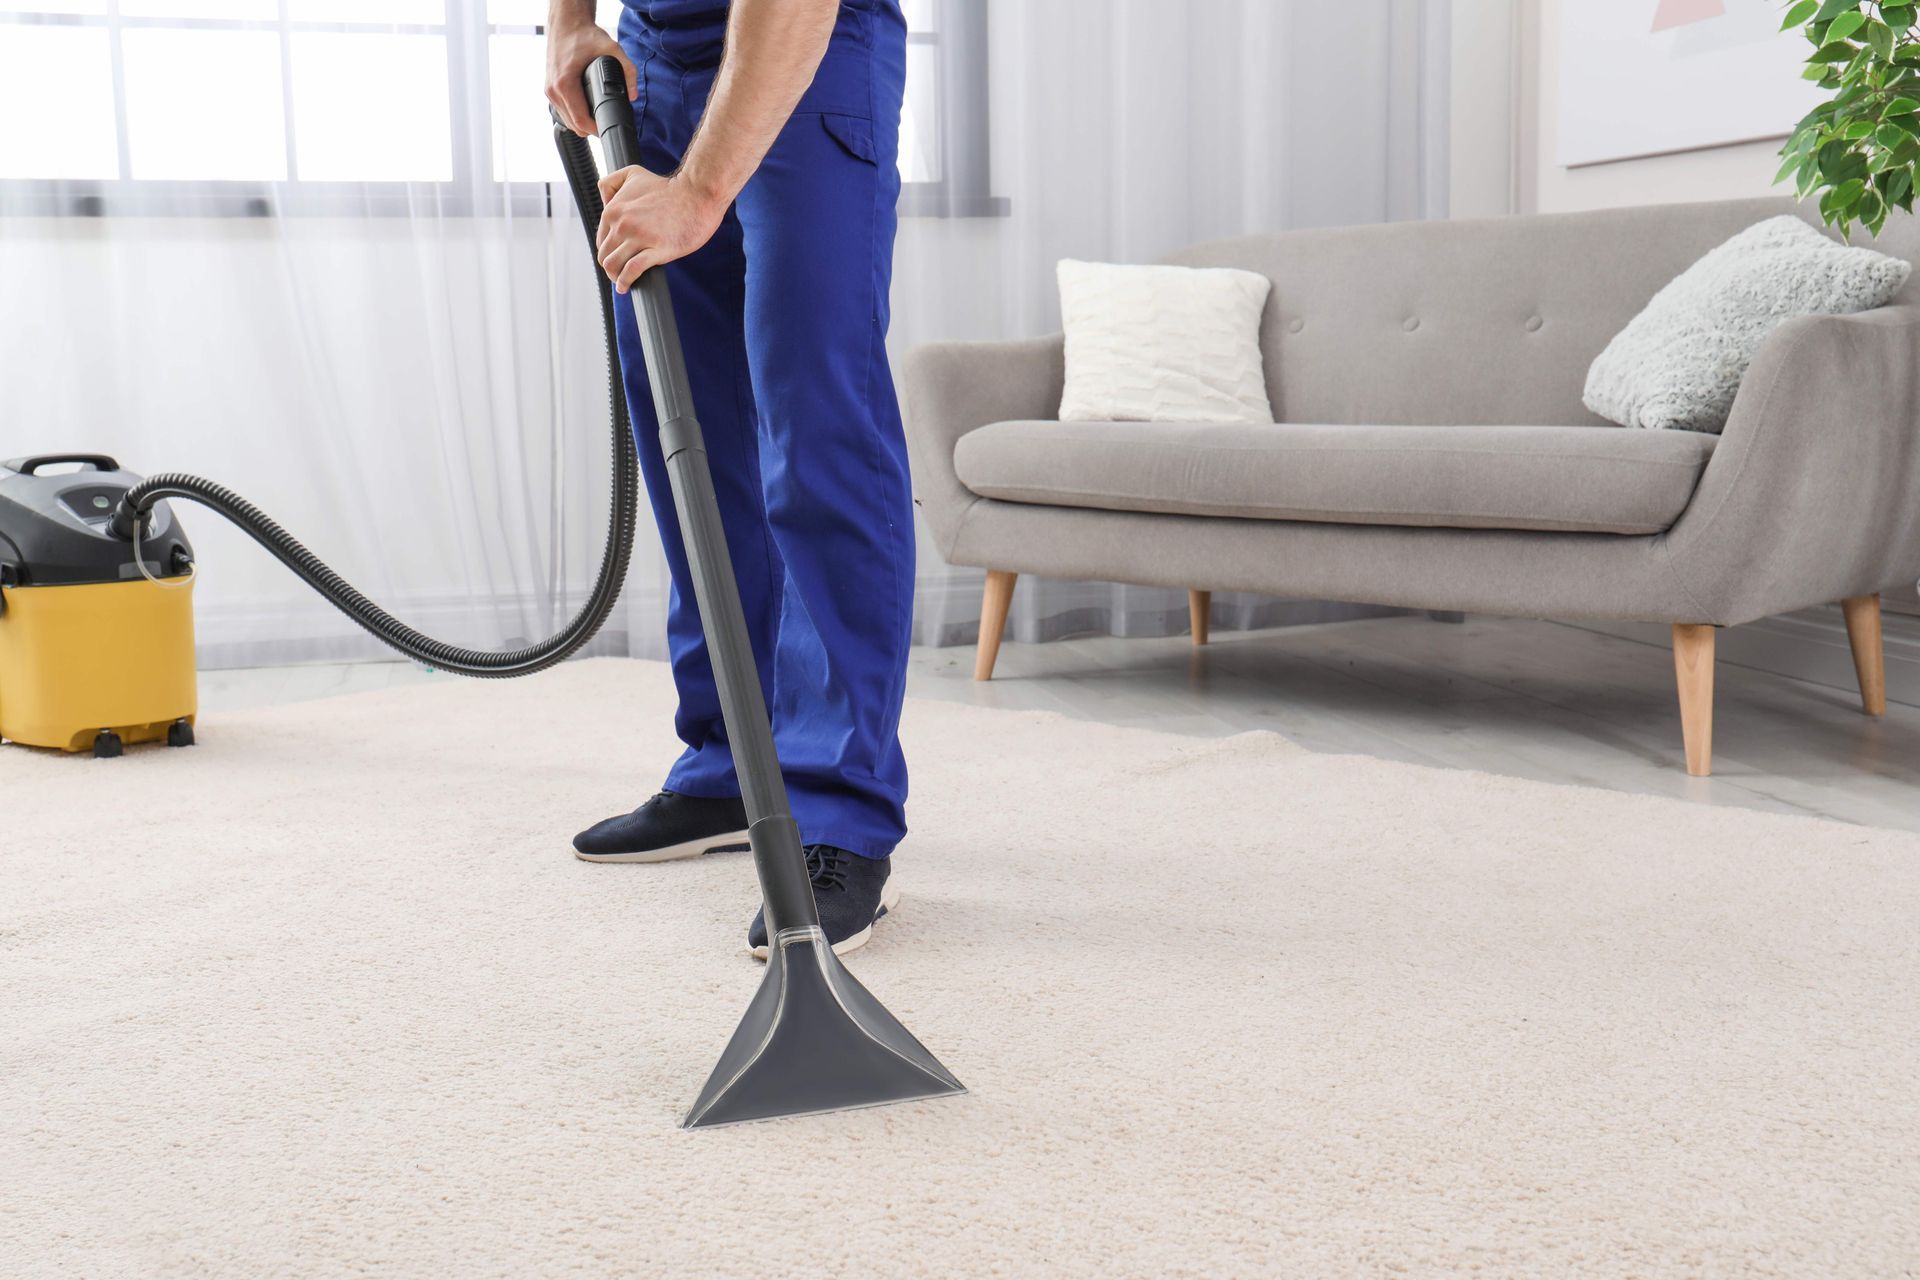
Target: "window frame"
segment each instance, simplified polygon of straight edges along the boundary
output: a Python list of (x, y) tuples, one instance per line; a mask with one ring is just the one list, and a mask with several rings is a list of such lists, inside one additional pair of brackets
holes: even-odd
[(901, 217), (1005, 217), (1009, 210), (1008, 200), (991, 194), (987, 3), (983, 0), (933, 0), (935, 19), (932, 31), (908, 30), (908, 45), (932, 46), (937, 61), (936, 146), (941, 162), (939, 178), (929, 181), (902, 181), (898, 212)]
[[(0, 32), (11, 26), (60, 25), (105, 29), (109, 32), (119, 177), (98, 179), (0, 178), (0, 212), (16, 216), (65, 217), (162, 216), (207, 217), (405, 216), (425, 206), (438, 216), (552, 216), (555, 182), (498, 180), (492, 176), (492, 122), (488, 40), (492, 34), (543, 35), (545, 27), (490, 22), (484, 4), (447, 0), (444, 22), (429, 24), (293, 21), (285, 0), (278, 0), (279, 20), (122, 16), (117, 0), (108, 0), (106, 14), (0, 12)], [(451, 178), (445, 181), (313, 181), (298, 178), (291, 100), (286, 105), (288, 178), (279, 180), (139, 179), (131, 178), (121, 32), (140, 28), (276, 31), (282, 39), (283, 94), (292, 94), (284, 71), (290, 35), (309, 32), (443, 36), (447, 42)], [(990, 196), (987, 140), (986, 5), (979, 0), (936, 0), (936, 29), (908, 32), (909, 43), (934, 46), (939, 65), (935, 122), (942, 173), (935, 181), (902, 181), (898, 212), (903, 217), (1003, 216), (1008, 202)]]

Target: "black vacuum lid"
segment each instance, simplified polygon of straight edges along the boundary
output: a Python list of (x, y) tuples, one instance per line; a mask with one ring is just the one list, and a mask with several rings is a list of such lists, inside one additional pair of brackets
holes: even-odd
[[(142, 477), (121, 469), (115, 459), (103, 454), (51, 454), (12, 459), (0, 464), (0, 586), (45, 586), (127, 581), (141, 578), (131, 542), (114, 536), (107, 526), (120, 497)], [(141, 543), (149, 571), (156, 577), (180, 576), (192, 562), (192, 549), (164, 502), (155, 505)], [(78, 470), (50, 470), (63, 464), (78, 466)]]

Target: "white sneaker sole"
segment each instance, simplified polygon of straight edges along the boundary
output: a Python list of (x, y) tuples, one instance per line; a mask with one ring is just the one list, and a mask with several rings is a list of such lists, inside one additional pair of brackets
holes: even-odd
[(659, 863), (698, 857), (719, 847), (731, 845), (745, 845), (748, 841), (748, 832), (744, 830), (704, 837), (674, 845), (636, 852), (597, 854), (574, 851), (577, 859), (597, 863)]
[[(843, 956), (864, 946), (871, 938), (875, 923), (897, 907), (901, 896), (896, 876), (890, 876), (883, 886), (881, 901), (874, 917), (874, 922), (840, 942), (833, 945), (834, 955)], [(749, 946), (750, 954), (757, 960), (766, 961), (769, 955), (769, 946)]]

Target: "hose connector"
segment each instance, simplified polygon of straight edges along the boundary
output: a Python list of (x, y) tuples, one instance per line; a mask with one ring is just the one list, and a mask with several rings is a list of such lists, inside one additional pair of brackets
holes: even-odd
[(133, 503), (130, 490), (121, 500), (107, 525), (108, 531), (114, 536), (125, 541), (132, 541), (145, 513)]

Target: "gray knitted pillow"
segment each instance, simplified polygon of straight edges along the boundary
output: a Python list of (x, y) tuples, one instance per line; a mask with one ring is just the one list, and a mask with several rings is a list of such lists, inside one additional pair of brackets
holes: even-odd
[(1797, 316), (1853, 313), (1884, 305), (1909, 277), (1910, 263), (1863, 248), (1843, 246), (1793, 215), (1783, 215), (1752, 225), (1705, 255), (1656, 294), (1645, 308), (1614, 337), (1590, 367), (1583, 399), (1590, 411), (1625, 426), (1719, 431), (1725, 423), (1744, 373), (1763, 340), (1781, 323)]

